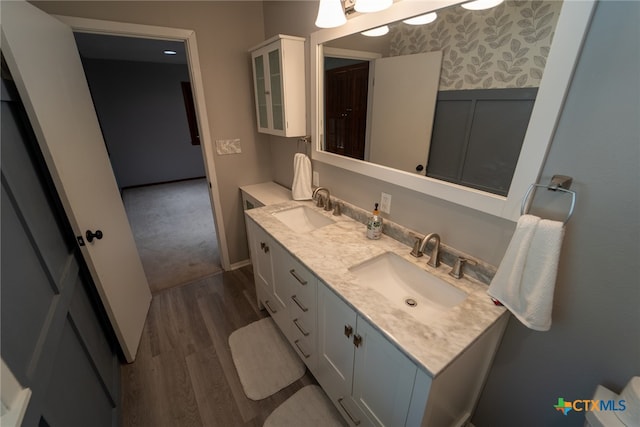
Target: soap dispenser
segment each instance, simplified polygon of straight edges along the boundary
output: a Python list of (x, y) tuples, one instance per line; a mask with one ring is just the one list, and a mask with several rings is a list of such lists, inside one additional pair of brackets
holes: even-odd
[(382, 218), (379, 214), (378, 207), (378, 203), (375, 203), (374, 209), (371, 217), (369, 217), (367, 224), (367, 238), (375, 240), (380, 239), (382, 232)]

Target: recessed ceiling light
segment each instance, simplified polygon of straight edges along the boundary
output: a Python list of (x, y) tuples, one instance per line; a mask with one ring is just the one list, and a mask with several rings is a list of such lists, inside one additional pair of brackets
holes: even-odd
[(388, 33), (389, 31), (389, 27), (385, 25), (385, 26), (378, 27), (373, 29), (362, 32), (360, 33), (363, 35), (370, 37), (375, 37), (382, 36)]
[(491, 8), (497, 6), (505, 0), (476, 0), (460, 5), (464, 8), (470, 10), (482, 10)]
[(438, 15), (434, 12), (422, 15), (408, 19), (404, 20), (403, 22), (410, 25), (424, 25), (432, 22), (436, 20), (437, 16)]
[(165, 50), (162, 52), (166, 55), (176, 55), (177, 53), (176, 51), (172, 50)]

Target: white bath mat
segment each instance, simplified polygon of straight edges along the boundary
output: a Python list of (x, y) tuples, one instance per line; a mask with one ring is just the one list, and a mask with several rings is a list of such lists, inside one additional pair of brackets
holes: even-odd
[(263, 427), (297, 427), (302, 425), (306, 426), (329, 427), (342, 427), (346, 425), (342, 418), (329, 399), (320, 387), (316, 385), (308, 385), (297, 392), (277, 408), (269, 416), (266, 420)]
[(306, 368), (304, 364), (279, 331), (273, 320), (269, 317), (252, 323), (233, 332), (229, 337), (229, 343), (233, 361), (235, 365), (244, 391), (248, 398), (254, 400), (264, 399), (294, 382), (303, 376)]

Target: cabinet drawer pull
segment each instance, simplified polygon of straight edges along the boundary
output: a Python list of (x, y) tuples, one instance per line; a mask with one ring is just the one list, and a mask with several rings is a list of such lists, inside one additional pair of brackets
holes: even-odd
[(353, 331), (353, 329), (351, 325), (345, 325), (344, 328), (344, 335), (348, 338), (352, 335)]
[(273, 309), (270, 304), (269, 301), (270, 300), (265, 300), (264, 304), (267, 308), (269, 312), (270, 311), (273, 314), (277, 313), (277, 310)]
[(304, 336), (307, 336), (311, 333), (307, 331), (299, 324), (299, 321), (296, 317), (293, 321), (293, 322), (295, 325)]
[(359, 334), (355, 334), (353, 340), (353, 344), (357, 347), (359, 347), (362, 343), (362, 338)]
[(307, 312), (309, 309), (302, 304), (298, 299), (296, 295), (293, 295), (291, 298), (298, 306), (303, 312)]
[(295, 272), (295, 269), (292, 269), (289, 271), (292, 276), (303, 286), (307, 284), (307, 281), (305, 280), (301, 277)]
[(305, 359), (310, 357), (311, 356), (310, 354), (306, 354), (302, 348), (300, 347), (299, 342), (301, 340), (297, 339), (299, 340), (295, 340), (294, 343), (300, 352), (304, 357)]
[(339, 404), (345, 412), (347, 415), (355, 425), (359, 425), (361, 422), (361, 421), (355, 418), (346, 407), (342, 402), (345, 399), (343, 398), (342, 397), (337, 400)]

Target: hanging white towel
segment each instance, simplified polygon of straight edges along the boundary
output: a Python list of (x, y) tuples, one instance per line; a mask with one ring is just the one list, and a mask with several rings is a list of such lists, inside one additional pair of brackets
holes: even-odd
[(292, 198), (295, 200), (308, 200), (312, 198), (312, 172), (310, 159), (304, 154), (300, 153), (296, 153), (294, 157), (294, 175), (292, 187)]
[(558, 263), (564, 232), (564, 227), (562, 222), (541, 219), (532, 215), (524, 215), (519, 219), (516, 229), (502, 261), (493, 279), (487, 292), (493, 298), (501, 302), (517, 318), (526, 326), (534, 330), (543, 331), (549, 330), (551, 325), (551, 316)]

